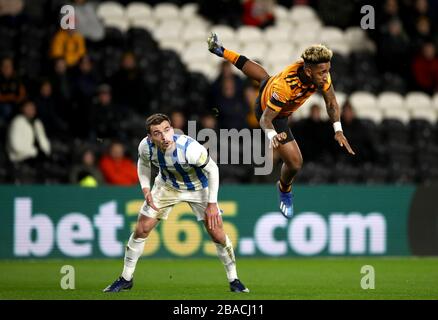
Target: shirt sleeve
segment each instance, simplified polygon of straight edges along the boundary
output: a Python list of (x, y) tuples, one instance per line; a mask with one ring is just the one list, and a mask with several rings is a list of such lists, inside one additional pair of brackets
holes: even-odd
[(267, 102), (267, 106), (273, 110), (277, 112), (280, 112), (286, 104), (287, 100), (286, 90), (285, 87), (287, 84), (284, 83), (280, 80), (275, 80), (272, 84), (272, 92), (271, 96)]
[(327, 79), (327, 81), (323, 88), (323, 91), (326, 91), (324, 92), (328, 91), (331, 86), (332, 82), (330, 73), (329, 72)]
[(142, 189), (145, 188), (150, 188), (151, 174), (151, 162), (149, 158), (149, 155), (147, 142), (144, 138), (144, 140), (140, 142), (138, 149), (138, 153), (137, 172), (140, 183)]
[(197, 167), (204, 167), (208, 162), (209, 158), (208, 153), (205, 147), (203, 146), (198, 142), (194, 140), (188, 146), (186, 150), (186, 158), (188, 163)]

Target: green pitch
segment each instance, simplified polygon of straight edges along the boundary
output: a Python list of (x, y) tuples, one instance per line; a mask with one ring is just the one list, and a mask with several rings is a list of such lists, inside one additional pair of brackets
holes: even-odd
[[(229, 292), (223, 267), (217, 259), (183, 259), (179, 260), (153, 259), (141, 259), (136, 270), (134, 288), (130, 291), (117, 294), (104, 294), (101, 290), (117, 278), (122, 268), (122, 260), (56, 260), (34, 261), (0, 261), (0, 299), (173, 299), (177, 300), (186, 299), (341, 299), (438, 299), (438, 258), (347, 258), (247, 259), (239, 258), (238, 263), (239, 278), (252, 290), (249, 294), (238, 294)], [(61, 290), (60, 283), (63, 275), (60, 271), (62, 266), (69, 264), (75, 268), (75, 290)], [(363, 290), (360, 285), (363, 275), (360, 271), (363, 265), (373, 265), (375, 272), (375, 289)]]

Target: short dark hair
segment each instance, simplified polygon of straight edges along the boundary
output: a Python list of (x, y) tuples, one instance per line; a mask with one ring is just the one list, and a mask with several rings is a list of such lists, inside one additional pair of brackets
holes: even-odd
[(162, 123), (164, 121), (168, 121), (170, 125), (171, 123), (170, 119), (167, 115), (159, 113), (157, 113), (150, 116), (146, 119), (146, 127), (147, 133), (151, 134), (150, 133), (150, 127), (153, 125), (158, 125)]

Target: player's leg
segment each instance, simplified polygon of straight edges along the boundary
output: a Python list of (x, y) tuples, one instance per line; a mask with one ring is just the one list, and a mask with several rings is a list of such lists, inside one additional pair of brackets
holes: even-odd
[(255, 62), (231, 50), (225, 49), (219, 42), (217, 35), (214, 33), (212, 33), (207, 40), (208, 44), (209, 51), (229, 61), (244, 73), (248, 77), (255, 80), (260, 82), (270, 77), (267, 72), (262, 66)]
[(290, 192), (293, 181), (296, 175), (302, 167), (303, 161), (300, 149), (295, 139), (285, 144), (280, 145), (277, 150), (283, 162), (281, 170), (280, 182), (280, 190), (284, 192)]
[(130, 281), (132, 279), (136, 266), (138, 260), (141, 256), (143, 252), (146, 241), (149, 235), (153, 228), (157, 225), (160, 220), (159, 219), (140, 214), (136, 226), (135, 231), (131, 235), (128, 242), (127, 246), (125, 248), (124, 266), (122, 274), (122, 277), (126, 280)]
[(194, 212), (197, 216), (198, 221), (202, 220), (207, 231), (215, 245), (218, 257), (224, 266), (226, 273), (227, 278), (230, 285), (230, 290), (234, 292), (249, 292), (249, 289), (245, 287), (238, 277), (237, 273), (237, 269), (233, 246), (231, 240), (225, 232), (223, 228), (222, 219), (220, 219), (220, 223), (212, 230), (208, 228), (208, 224), (205, 217), (206, 202), (200, 203), (192, 202), (188, 202)]
[(229, 237), (225, 232), (223, 228), (222, 220), (216, 228), (212, 230), (208, 228), (208, 223), (204, 218), (204, 225), (216, 247), (217, 254), (220, 260), (223, 264), (225, 269), (228, 281), (230, 285), (230, 290), (233, 292), (242, 292), (246, 293), (250, 290), (238, 279), (237, 271), (236, 260), (232, 243)]
[(121, 276), (110, 285), (103, 290), (105, 292), (119, 292), (125, 290), (130, 290), (133, 286), (133, 276), (138, 260), (142, 255), (147, 238), (150, 232), (158, 223), (159, 219), (153, 217), (149, 217), (140, 213), (135, 230), (131, 235), (125, 248), (124, 265)]
[(302, 167), (303, 161), (302, 155), (299, 147), (291, 132), (287, 122), (287, 118), (282, 118), (278, 119), (274, 119), (273, 124), (275, 129), (278, 133), (282, 132), (286, 132), (287, 136), (286, 140), (282, 141), (281, 145), (276, 149), (282, 160), (283, 161), (280, 178), (278, 183), (279, 199), (279, 204), (282, 214), (287, 218), (291, 218), (293, 215), (293, 201), (292, 184), (296, 175)]
[(174, 196), (163, 183), (155, 182), (151, 192), (154, 203), (160, 210), (156, 211), (146, 204), (146, 200), (142, 205), (135, 229), (131, 235), (125, 248), (124, 267), (121, 276), (105, 289), (104, 292), (119, 292), (123, 290), (131, 289), (133, 285), (133, 276), (137, 263), (143, 252), (146, 240), (150, 233), (155, 227), (161, 219), (167, 219), (169, 213), (173, 207), (173, 205), (179, 201)]

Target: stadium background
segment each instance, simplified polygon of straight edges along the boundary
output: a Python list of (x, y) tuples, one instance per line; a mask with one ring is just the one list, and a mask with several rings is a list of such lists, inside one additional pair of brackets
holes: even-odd
[[(304, 166), (296, 181), (296, 217), (288, 222), (278, 213), (275, 187), (280, 165), (277, 158), (272, 175), (255, 177), (252, 165), (220, 165), (221, 179), (220, 199), (224, 212), (226, 227), (234, 242), (238, 259), (247, 257), (282, 258), (325, 256), (373, 257), (438, 255), (438, 213), (434, 203), (438, 189), (438, 114), (437, 1), (404, 0), (382, 1), (237, 1), (120, 1), (116, 2), (44, 0), (0, 0), (0, 50), (2, 60), (0, 82), (0, 232), (1, 238), (0, 257), (5, 274), (11, 259), (22, 265), (53, 258), (120, 258), (142, 200), (135, 173), (137, 147), (144, 134), (144, 118), (154, 112), (170, 113), (175, 127), (187, 132), (187, 120), (195, 120), (199, 129), (258, 128), (252, 109), (258, 86), (208, 52), (205, 41), (209, 31), (216, 30), (225, 46), (259, 61), (272, 74), (297, 58), (304, 47), (315, 42), (324, 43), (334, 51), (331, 74), (342, 113), (343, 130), (357, 154), (353, 159), (335, 145), (321, 96), (314, 96), (293, 115), (290, 125), (304, 155)], [(215, 253), (205, 233), (185, 206), (176, 207), (169, 222), (161, 224), (151, 236), (143, 254), (148, 258), (203, 258), (207, 262)], [(64, 4), (73, 4), (76, 14), (76, 30), (71, 34), (59, 29), (60, 9)], [(375, 10), (375, 29), (360, 29), (362, 5), (372, 5)], [(32, 117), (31, 124), (39, 122), (43, 128), (27, 137), (17, 118)], [(30, 149), (12, 153), (12, 145), (26, 143)], [(269, 11), (263, 18), (254, 16), (258, 9)], [(436, 280), (437, 274), (430, 271), (424, 275)], [(435, 285), (430, 296), (437, 298)]]

